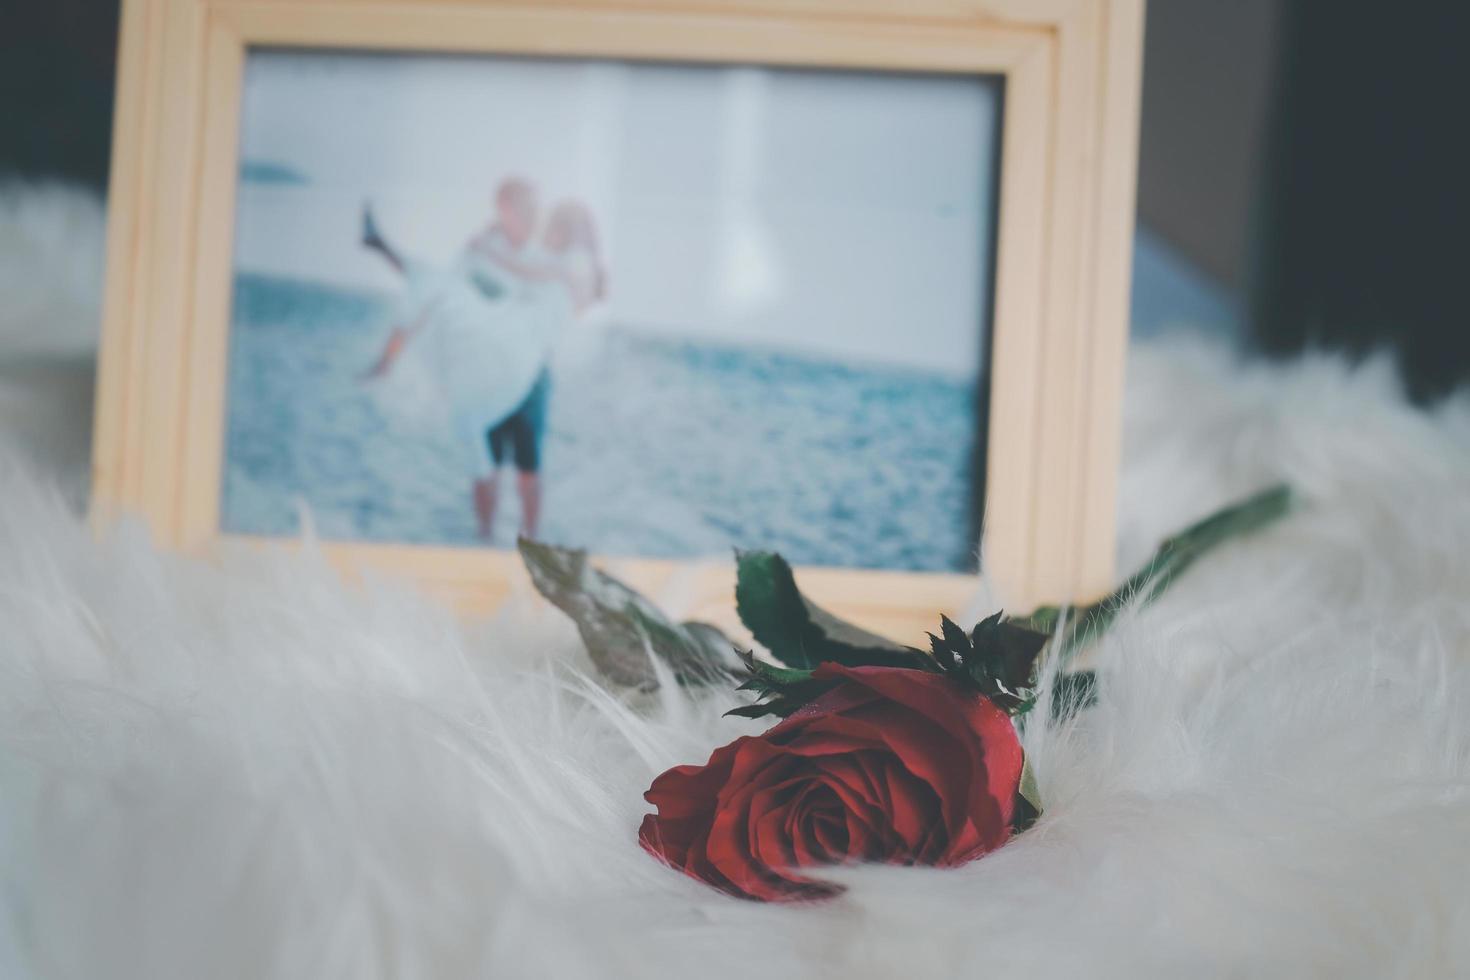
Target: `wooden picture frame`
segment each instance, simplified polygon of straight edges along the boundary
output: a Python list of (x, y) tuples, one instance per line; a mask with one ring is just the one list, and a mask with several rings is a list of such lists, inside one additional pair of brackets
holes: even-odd
[[(100, 528), (127, 514), (141, 516), (164, 546), (199, 552), (217, 543), (235, 177), (243, 64), (250, 46), (567, 56), (1001, 75), (1004, 95), (991, 350), (991, 389), (982, 573), (1011, 607), (1097, 595), (1112, 587), (1121, 394), (1131, 259), (1144, 0), (520, 0), (125, 0), (109, 208), (108, 265), (94, 450), (93, 515)], [(910, 639), (942, 612), (959, 613), (978, 591), (974, 576), (799, 569), (801, 583), (818, 601), (879, 631)], [(513, 551), (329, 542), (321, 547), (344, 570), (379, 569), (408, 576), (472, 611), (493, 609), (521, 577)], [(679, 573), (694, 613), (729, 623), (732, 571), (724, 566), (689, 572), (670, 562), (634, 560), (616, 566), (633, 585), (656, 591)]]

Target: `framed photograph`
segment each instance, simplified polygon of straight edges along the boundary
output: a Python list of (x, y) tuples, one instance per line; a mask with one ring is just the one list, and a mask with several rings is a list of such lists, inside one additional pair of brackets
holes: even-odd
[(676, 575), (701, 614), (728, 622), (732, 548), (780, 550), (815, 599), (875, 629), (909, 635), (976, 596), (981, 575), (1013, 606), (1099, 594), (1111, 584), (1120, 395), (1126, 330), (1142, 19), (1142, 0), (670, 0), (507, 3), (496, 0), (125, 0), (92, 499), (98, 524), (139, 514), (166, 545), (201, 552), (223, 541), (292, 542), (309, 533), (344, 570), (383, 569), (413, 578), (474, 612), (493, 609), (520, 580), (517, 534), (588, 549), (635, 585), (655, 591)]

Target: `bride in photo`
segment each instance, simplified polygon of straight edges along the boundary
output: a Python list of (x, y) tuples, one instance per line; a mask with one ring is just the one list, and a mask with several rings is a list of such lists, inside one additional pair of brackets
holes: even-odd
[(495, 220), (465, 246), (449, 267), (436, 268), (407, 258), (386, 241), (368, 208), (364, 213), (363, 245), (377, 253), (406, 279), (406, 301), (378, 360), (366, 375), (372, 379), (386, 375), (410, 344), (420, 349), (441, 388), (472, 483), (471, 496), (481, 539), (492, 539), (501, 465), (509, 460), (515, 467), (522, 514), (520, 533), (534, 538), (541, 510), (541, 451), (550, 394), (549, 361), (557, 341), (574, 319), (605, 296), (606, 283), (595, 224), (590, 210), (578, 200), (563, 200), (553, 207), (537, 237), (538, 198), (531, 182), (511, 177), (497, 188)]

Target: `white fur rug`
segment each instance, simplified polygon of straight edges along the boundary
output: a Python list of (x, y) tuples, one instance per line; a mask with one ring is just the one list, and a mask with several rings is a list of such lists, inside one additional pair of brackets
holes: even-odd
[(472, 633), (390, 584), (366, 594), (343, 590), (314, 560), (240, 555), (212, 569), (153, 552), (135, 528), (96, 545), (75, 516), (84, 491), (88, 375), (71, 356), (86, 351), (95, 304), (100, 215), (95, 204), (63, 191), (0, 194), (0, 349), (27, 366), (0, 370), (0, 975), (7, 977), (677, 977), (1470, 976), (1470, 397), (1424, 415), (1405, 406), (1385, 362), (1353, 370), (1328, 357), (1285, 368), (1237, 365), (1225, 351), (1197, 344), (1140, 348), (1131, 360), (1122, 552), (1129, 565), (1187, 519), (1275, 478), (1290, 478), (1310, 503), (1281, 526), (1196, 568), (1157, 606), (1122, 623), (1101, 653), (1102, 701), (1070, 729), (1029, 733), (1048, 811), (1036, 828), (995, 854), (958, 871), (864, 868), (843, 872), (851, 891), (822, 908), (765, 907), (726, 898), (654, 863), (634, 842), (650, 777), (756, 726), (718, 716), (730, 699), (622, 704), (585, 678), (575, 633), (557, 613), (527, 601)]

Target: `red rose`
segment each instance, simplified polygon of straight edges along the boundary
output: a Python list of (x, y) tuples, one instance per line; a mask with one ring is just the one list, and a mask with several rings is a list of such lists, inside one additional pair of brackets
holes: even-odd
[(852, 667), (823, 662), (814, 677), (840, 683), (762, 735), (743, 737), (715, 750), (705, 766), (678, 766), (657, 777), (644, 797), (659, 810), (645, 817), (638, 836), (644, 849), (695, 878), (735, 895), (760, 900), (810, 899), (836, 893), (837, 886), (801, 875), (793, 869), (861, 861), (942, 866), (961, 865), (1000, 846), (1008, 839), (1024, 756), (1010, 717), (990, 701), (939, 674), (890, 667)]

